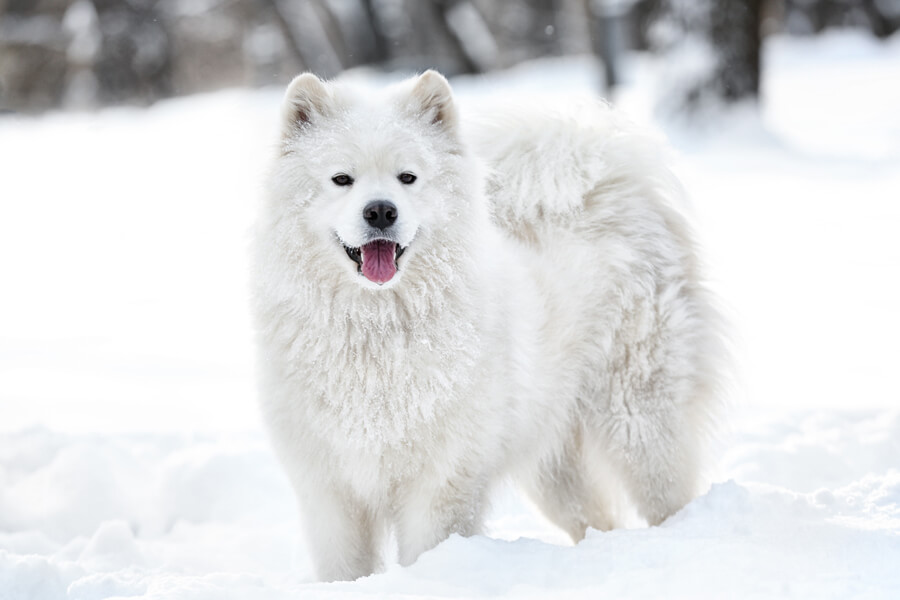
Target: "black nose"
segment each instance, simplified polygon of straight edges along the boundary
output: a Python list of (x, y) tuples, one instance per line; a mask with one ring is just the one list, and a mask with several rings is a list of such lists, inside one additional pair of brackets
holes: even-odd
[(398, 212), (396, 207), (392, 202), (384, 200), (376, 200), (367, 204), (363, 211), (363, 216), (365, 220), (371, 226), (383, 230), (388, 228), (396, 221)]

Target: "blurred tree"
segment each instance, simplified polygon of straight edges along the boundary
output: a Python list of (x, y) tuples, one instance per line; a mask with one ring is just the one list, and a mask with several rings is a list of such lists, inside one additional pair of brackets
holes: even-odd
[(589, 5), (589, 13), (591, 17), (593, 35), (592, 37), (594, 52), (599, 55), (603, 70), (605, 91), (607, 95), (611, 95), (614, 89), (621, 83), (620, 70), (621, 57), (625, 49), (624, 37), (627, 30), (625, 24), (633, 2), (618, 0), (590, 0)]
[(761, 15), (761, 0), (717, 0), (711, 12), (708, 33), (712, 45), (717, 55), (715, 70), (708, 85), (712, 86), (715, 94), (729, 102), (755, 98), (759, 95), (761, 39), (760, 35)]
[(496, 42), (483, 16), (476, 6), (468, 0), (438, 0), (435, 4), (440, 13), (438, 22), (442, 24), (442, 30), (451, 42), (460, 59), (464, 70), (471, 73), (479, 73), (488, 71), (496, 66), (498, 55), (498, 50)]
[(494, 40), (481, 12), (470, 0), (380, 0), (373, 3), (380, 33), (385, 39), (386, 54), (383, 65), (390, 69), (412, 72), (435, 68), (449, 75), (480, 72), (493, 67)]
[(340, 56), (347, 54), (340, 31), (333, 15), (319, 0), (308, 0), (301, 2), (290, 0), (268, 0), (271, 8), (294, 57), (306, 70), (310, 70), (324, 77), (334, 77), (344, 69)]
[(645, 51), (651, 50), (653, 46), (650, 34), (654, 24), (660, 17), (664, 8), (663, 4), (665, 0), (637, 0), (633, 5), (630, 12), (630, 18), (628, 22), (628, 31), (626, 35), (634, 49)]
[(140, 2), (121, 2), (117, 0), (93, 0), (92, 4), (97, 16), (100, 35), (100, 48), (94, 60), (93, 71), (99, 86), (99, 100), (103, 103), (118, 103), (139, 97), (149, 102), (171, 95), (171, 46), (167, 29), (164, 24), (163, 16), (155, 0), (147, 0)]
[(787, 32), (794, 34), (807, 34), (818, 33), (830, 27), (853, 27), (867, 29), (879, 37), (884, 38), (889, 37), (900, 28), (900, 0), (784, 0)]
[(760, 85), (761, 21), (761, 0), (664, 0), (651, 36), (665, 58), (665, 72), (660, 75), (662, 93), (659, 98), (659, 111), (672, 116), (691, 116), (744, 100), (754, 100), (758, 97)]
[(364, 60), (360, 61), (364, 64), (379, 64), (386, 60), (387, 56), (387, 49), (388, 41), (382, 21), (377, 9), (375, 0), (362, 0), (362, 6), (364, 10), (365, 19), (370, 28), (371, 34), (371, 46), (365, 54)]
[(64, 96), (67, 66), (67, 35), (62, 24), (68, 3), (63, 0), (36, 2), (25, 0), (0, 0), (0, 110), (16, 109), (22, 106), (34, 106), (37, 111), (59, 105)]

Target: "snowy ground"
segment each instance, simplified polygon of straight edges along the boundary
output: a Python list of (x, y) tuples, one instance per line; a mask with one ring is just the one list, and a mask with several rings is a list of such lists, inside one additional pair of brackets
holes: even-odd
[[(847, 32), (805, 41), (775, 39), (768, 44), (763, 118), (738, 117), (703, 139), (677, 134), (678, 170), (690, 189), (720, 289), (738, 326), (743, 387), (717, 481), (710, 491), (658, 528), (595, 532), (574, 548), (510, 492), (498, 498), (488, 537), (451, 538), (407, 569), (391, 566), (386, 573), (348, 584), (312, 584), (308, 557), (298, 540), (292, 495), (263, 438), (255, 411), (251, 338), (246, 306), (246, 234), (273, 131), (279, 92), (230, 92), (163, 103), (149, 110), (117, 109), (94, 114), (0, 120), (0, 599), (42, 600), (129, 597), (168, 599), (418, 597), (900, 598), (900, 302), (900, 39), (881, 44)], [(586, 61), (536, 63), (489, 79), (455, 81), (461, 96), (471, 98), (497, 88), (527, 92), (585, 90), (594, 74)], [(646, 67), (637, 63), (639, 77), (618, 100), (640, 120), (648, 119)]]

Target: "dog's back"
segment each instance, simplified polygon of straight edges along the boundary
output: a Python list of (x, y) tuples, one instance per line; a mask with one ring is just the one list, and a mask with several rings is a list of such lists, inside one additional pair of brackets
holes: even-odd
[(486, 190), (496, 225), (532, 252), (531, 269), (545, 304), (540, 331), (546, 368), (560, 397), (576, 397), (584, 412), (573, 420), (572, 444), (546, 461), (534, 480), (530, 474), (524, 482), (549, 517), (577, 538), (586, 525), (605, 528), (621, 524), (605, 489), (623, 488), (649, 522), (658, 523), (689, 500), (701, 484), (706, 451), (721, 405), (720, 391), (724, 356), (720, 319), (705, 285), (694, 237), (686, 217), (681, 186), (667, 167), (662, 144), (599, 101), (535, 103), (525, 106), (513, 103), (473, 115), (469, 130), (470, 144), (487, 165)]

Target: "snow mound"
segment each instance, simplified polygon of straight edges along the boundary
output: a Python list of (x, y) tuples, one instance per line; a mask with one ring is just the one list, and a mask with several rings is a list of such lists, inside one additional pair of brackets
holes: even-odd
[[(300, 593), (335, 597), (616, 597), (718, 597), (722, 590), (732, 590), (741, 597), (892, 597), (900, 587), (900, 471), (892, 469), (866, 475), (846, 485), (803, 493), (766, 483), (720, 482), (659, 527), (605, 532), (593, 531), (577, 546), (553, 543), (557, 535), (522, 503), (502, 507), (518, 515), (540, 538), (516, 538), (516, 531), (504, 528), (505, 519), (493, 519), (490, 537), (451, 537), (406, 569), (391, 564), (385, 572), (352, 583), (312, 584), (308, 558), (295, 546), (296, 528), (291, 494), (261, 435), (197, 439), (147, 435), (72, 435), (33, 431), (0, 437), (2, 448), (20, 450), (5, 453), (0, 464), (0, 504), (4, 516), (0, 536), (0, 597), (7, 598), (281, 598)], [(118, 481), (121, 492), (113, 505), (108, 493), (92, 494), (92, 486), (104, 491), (104, 481)], [(777, 435), (765, 442), (758, 439), (756, 453), (761, 455), (779, 443)], [(60, 469), (71, 475), (60, 481)]]

